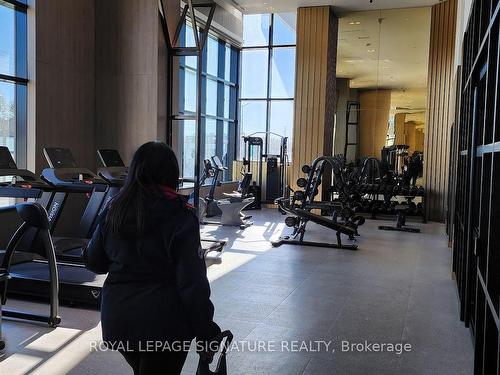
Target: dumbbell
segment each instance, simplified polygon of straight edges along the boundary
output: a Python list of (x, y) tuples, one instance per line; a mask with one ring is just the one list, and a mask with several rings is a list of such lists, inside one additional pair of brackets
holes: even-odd
[(421, 186), (419, 187), (418, 188), (418, 195), (420, 196), (424, 196), (425, 194), (425, 188)]
[(286, 226), (291, 227), (293, 227), (298, 224), (298, 220), (299, 221), (297, 217), (289, 216), (285, 218), (285, 222)]
[(413, 202), (411, 202), (409, 203), (408, 214), (413, 215), (416, 213), (417, 209), (416, 204)]
[(353, 222), (356, 223), (357, 226), (360, 226), (364, 224), (365, 222), (365, 218), (362, 216), (354, 216), (352, 219)]
[(311, 166), (307, 165), (303, 165), (302, 168), (302, 172), (306, 174), (309, 174), (312, 169)]
[(418, 188), (414, 186), (410, 187), (410, 194), (408, 195), (416, 196), (418, 192)]
[(304, 178), (299, 178), (297, 181), (297, 186), (301, 187), (299, 188), (304, 188), (307, 184), (307, 180)]
[(302, 191), (295, 191), (293, 195), (293, 199), (299, 201), (304, 201), (305, 197), (305, 193)]
[(423, 206), (423, 204), (422, 203), (418, 203), (417, 206), (417, 215), (423, 216), (424, 211)]

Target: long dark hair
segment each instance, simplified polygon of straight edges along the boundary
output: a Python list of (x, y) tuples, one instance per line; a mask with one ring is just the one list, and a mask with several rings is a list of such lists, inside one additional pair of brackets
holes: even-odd
[(148, 210), (162, 195), (159, 186), (166, 186), (175, 190), (178, 186), (179, 172), (178, 162), (174, 152), (169, 146), (162, 142), (147, 142), (138, 148), (133, 157), (124, 186), (110, 203), (109, 210), (106, 219), (106, 225), (114, 234), (128, 236), (132, 235), (141, 236), (144, 232), (146, 215)]

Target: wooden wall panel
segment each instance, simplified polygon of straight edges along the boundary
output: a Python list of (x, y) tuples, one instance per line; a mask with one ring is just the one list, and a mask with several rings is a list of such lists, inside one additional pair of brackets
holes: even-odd
[(359, 157), (375, 157), (380, 158), (381, 150), (386, 144), (391, 98), (391, 90), (368, 90), (361, 91), (359, 96), (360, 100), (359, 135)]
[(84, 0), (45, 0), (36, 2), (35, 37), (35, 99), (34, 107), (35, 119), (35, 168), (38, 173), (47, 166), (42, 150), (43, 147), (70, 147), (80, 165), (92, 168), (96, 163), (95, 140), (95, 79), (94, 48), (95, 12), (94, 1)]
[(158, 2), (154, 0), (108, 0), (96, 2), (96, 75), (96, 147), (117, 148), (121, 153), (126, 163), (130, 162), (133, 153), (142, 143), (164, 137), (165, 131), (159, 126), (159, 121), (164, 121), (165, 107), (159, 111), (158, 107), (164, 99), (159, 83), (163, 84), (164, 80), (159, 78), (162, 74), (159, 70), (159, 35), (161, 31), (158, 18)]
[(303, 176), (301, 169), (303, 164), (310, 164), (316, 157), (324, 155), (332, 155), (333, 149), (333, 133), (336, 96), (336, 62), (338, 21), (331, 7), (327, 6), (298, 8), (297, 25), (296, 78), (295, 97), (294, 135), (292, 149), (291, 185), (295, 186), (296, 179)]
[(428, 95), (424, 153), (424, 176), (427, 193), (427, 213), (430, 220), (444, 222), (447, 208), (446, 204), (449, 173), (448, 169), (450, 142), (449, 136), (454, 114), (454, 91), (453, 86), (456, 16), (457, 0), (449, 0), (432, 7), (430, 52), (429, 50)]
[(405, 139), (405, 122), (406, 114), (404, 113), (396, 113), (394, 119), (394, 123), (395, 137), (394, 144), (399, 145), (405, 144), (406, 140)]

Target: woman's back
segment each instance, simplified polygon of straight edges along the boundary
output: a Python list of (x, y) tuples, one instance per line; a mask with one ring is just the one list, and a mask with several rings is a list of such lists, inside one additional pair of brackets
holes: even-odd
[[(194, 337), (201, 341), (208, 341), (220, 333), (220, 329), (213, 320), (214, 308), (210, 300), (210, 289), (207, 278), (205, 262), (200, 247), (199, 220), (175, 191), (179, 172), (176, 158), (169, 147), (162, 143), (150, 142), (140, 147), (134, 156), (125, 186), (100, 216), (97, 228), (84, 253), (86, 267), (97, 273), (108, 273), (107, 278), (102, 290), (101, 315), (103, 338), (111, 348), (118, 350), (125, 348), (134, 351), (139, 359), (148, 362), (150, 357), (142, 357), (140, 352), (153, 349), (161, 360), (179, 362), (181, 367), (186, 354), (168, 353), (173, 344), (188, 345)], [(129, 364), (131, 357), (124, 354)]]

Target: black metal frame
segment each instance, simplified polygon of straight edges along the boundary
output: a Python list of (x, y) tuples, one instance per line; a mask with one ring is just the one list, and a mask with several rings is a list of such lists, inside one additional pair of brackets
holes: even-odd
[[(354, 241), (354, 236), (357, 235), (357, 229), (337, 222), (332, 219), (328, 219), (310, 212), (313, 209), (318, 208), (313, 206), (317, 192), (322, 182), (323, 176), (325, 172), (325, 167), (331, 168), (332, 170), (338, 168), (337, 163), (334, 157), (322, 156), (314, 160), (309, 170), (307, 179), (304, 187), (303, 196), (301, 200), (297, 202), (297, 192), (290, 198), (281, 198), (276, 201), (281, 211), (295, 216), (293, 223), (293, 232), (291, 236), (282, 236), (276, 241), (272, 241), (272, 246), (277, 247), (283, 244), (311, 246), (350, 250), (357, 250), (357, 245), (353, 244), (349, 245), (342, 244), (341, 234), (347, 235), (350, 240)], [(337, 243), (331, 243), (304, 241), (304, 237), (308, 221), (313, 221), (330, 229), (335, 230)]]
[[(38, 228), (38, 232), (44, 248), (47, 261), (47, 265), (49, 272), (49, 315), (23, 312), (15, 310), (3, 310), (3, 317), (47, 323), (50, 327), (56, 327), (61, 321), (59, 314), (59, 280), (55, 252), (50, 233), (49, 228)], [(23, 222), (14, 234), (7, 245), (1, 267), (9, 274), (14, 253), (19, 244), (32, 227), (27, 222)], [(9, 280), (7, 278), (2, 285), (2, 296), (1, 304), (5, 305), (7, 298)], [(40, 210), (46, 213), (44, 208), (36, 203), (31, 204), (40, 206)], [(13, 209), (13, 207), (6, 207), (7, 210)]]
[[(27, 78), (17, 75), (18, 71), (25, 70), (27, 75), (27, 63), (25, 54), (18, 55), (24, 50), (27, 54), (26, 48), (19, 48), (19, 45), (27, 46), (27, 30), (23, 33), (18, 33), (18, 24), (19, 20), (16, 14), (15, 23), (15, 38), (16, 50), (15, 54), (16, 76), (4, 74), (0, 74), (0, 81), (11, 83), (15, 85), (16, 121), (16, 162), (20, 167), (25, 168), (27, 164), (27, 98), (27, 85), (29, 81)], [(24, 17), (27, 17), (28, 5), (22, 2), (14, 0), (0, 0), (0, 6), (5, 6), (11, 8), (16, 12), (24, 14)], [(20, 36), (24, 36), (23, 41)], [(23, 94), (21, 90), (25, 91)]]
[[(274, 98), (271, 96), (272, 82), (272, 58), (274, 49), (296, 48), (296, 44), (274, 45), (273, 41), (274, 29), (274, 19), (275, 13), (270, 13), (270, 21), (268, 38), (268, 44), (260, 46), (248, 46), (242, 47), (242, 52), (246, 50), (262, 50), (264, 49), (268, 51), (267, 72), (267, 90), (265, 98), (256, 98), (244, 97), (246, 98), (238, 97), (238, 108), (241, 104), (241, 102), (248, 102), (257, 101), (266, 102), (266, 123), (265, 132), (269, 134), (266, 134), (264, 154), (269, 154), (268, 145), (270, 142), (269, 138), (271, 133), (270, 125), (271, 117), (271, 106), (272, 102), (284, 101), (282, 102), (290, 101), (294, 101), (296, 97), (286, 98)], [(240, 155), (241, 151), (239, 148), (240, 143), (237, 141), (236, 155)], [(241, 69), (242, 63), (239, 64), (240, 70), (239, 75), (241, 78)], [(238, 139), (240, 139), (240, 133), (241, 129), (238, 129)]]
[(475, 347), (474, 374), (498, 374), (500, 366), (500, 278), (499, 270), (500, 255), (498, 226), (500, 226), (500, 198), (498, 192), (500, 188), (500, 95), (497, 90), (500, 83), (500, 2), (496, 0), (475, 0), (472, 6), (468, 25), (464, 35), (461, 78), (459, 113), (454, 130), (455, 139), (451, 147), (451, 158), (457, 160), (453, 167), (456, 175), (452, 184), (454, 201), (451, 233), (453, 242), (453, 271), (456, 277), (457, 287), (460, 300), (460, 317), (471, 330)]
[[(201, 98), (202, 88), (202, 75), (203, 51), (204, 46), (208, 38), (209, 31), (216, 7), (216, 3), (212, 1), (207, 1), (207, 3), (197, 3), (194, 6), (192, 0), (186, 0), (186, 4), (183, 9), (182, 14), (177, 24), (176, 30), (172, 39), (170, 37), (166, 19), (166, 15), (162, 0), (159, 0), (159, 14), (168, 50), (167, 65), (168, 75), (167, 82), (169, 90), (167, 109), (167, 142), (172, 145), (172, 136), (173, 122), (177, 120), (183, 120), (187, 119), (195, 121), (196, 131), (196, 148), (194, 194), (194, 205), (197, 212), (199, 208), (200, 186), (200, 176), (202, 163), (201, 156), (201, 135), (203, 130), (202, 121), (202, 102)], [(172, 100), (175, 94), (173, 91), (174, 63), (174, 58), (181, 56), (197, 56), (197, 97), (196, 112), (194, 116), (179, 116), (174, 114)], [(178, 44), (181, 30), (188, 16), (188, 11), (192, 25), (195, 43), (195, 47), (179, 47)], [(198, 24), (195, 13), (195, 8), (210, 8), (209, 14), (200, 38), (198, 34)]]
[[(217, 85), (217, 104), (216, 115), (206, 114), (206, 101), (202, 99), (202, 111), (201, 115), (203, 124), (202, 145), (201, 150), (205, 149), (207, 120), (216, 120), (216, 155), (223, 155), (223, 143), (224, 125), (227, 123), (229, 127), (228, 132), (228, 148), (226, 164), (235, 159), (236, 145), (236, 136), (238, 124), (237, 117), (237, 102), (239, 86), (238, 79), (239, 50), (235, 47), (230, 45), (230, 50), (231, 56), (230, 65), (230, 80), (221, 77), (225, 72), (221, 70), (226, 68), (225, 62), (220, 65), (220, 60), (225, 60), (225, 48), (227, 43), (220, 39), (217, 39), (218, 45), (218, 74), (216, 76), (207, 72), (206, 59), (202, 59), (204, 63), (202, 67), (203, 87), (201, 98), (206, 100), (206, 87), (208, 80), (215, 81)], [(181, 63), (179, 67), (181, 75), (179, 89), (180, 93), (179, 98), (179, 107), (183, 108), (182, 74), (186, 74), (186, 72), (196, 73), (198, 69)], [(224, 90), (226, 86), (230, 87), (230, 94), (229, 113), (228, 117), (224, 116)], [(178, 120), (182, 116), (188, 119), (196, 113), (180, 109)], [(232, 177), (232, 170), (230, 169), (224, 173), (223, 180), (230, 180)], [(179, 131), (179, 139), (183, 138), (183, 126)], [(236, 53), (236, 58), (233, 62), (233, 53)], [(180, 37), (182, 43), (182, 27), (179, 38)], [(205, 159), (215, 155), (205, 155)], [(234, 80), (231, 79), (234, 75)], [(203, 53), (208, 50), (205, 49)]]

